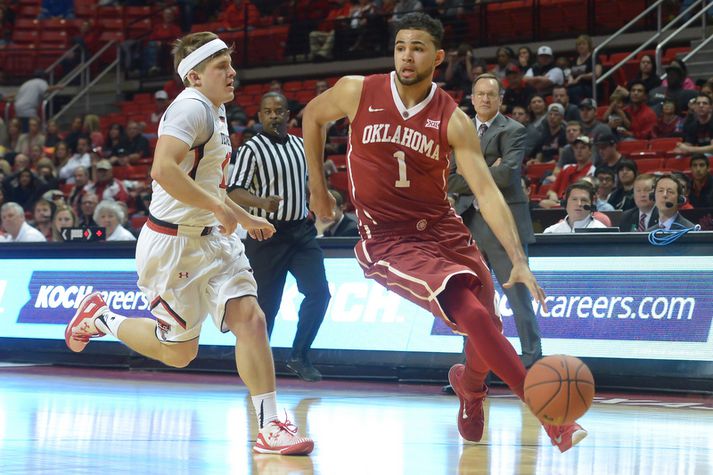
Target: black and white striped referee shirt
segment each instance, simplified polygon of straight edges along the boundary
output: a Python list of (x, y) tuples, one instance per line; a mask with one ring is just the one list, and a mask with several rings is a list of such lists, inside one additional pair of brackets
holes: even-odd
[(292, 221), (304, 219), (308, 215), (307, 202), (307, 170), (303, 139), (289, 134), (283, 140), (261, 133), (256, 135), (238, 149), (236, 161), (229, 183), (228, 192), (240, 187), (260, 197), (274, 195), (282, 197), (277, 211), (270, 213), (263, 209), (250, 209), (251, 213), (275, 221)]

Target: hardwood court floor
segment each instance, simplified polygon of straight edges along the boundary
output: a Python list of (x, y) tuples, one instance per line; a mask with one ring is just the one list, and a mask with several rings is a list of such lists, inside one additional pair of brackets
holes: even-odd
[(366, 474), (513, 474), (672, 474), (701, 475), (713, 473), (713, 399), (709, 397), (646, 397), (599, 395), (599, 399), (581, 421), (591, 434), (579, 446), (561, 455), (520, 402), (497, 388), (486, 406), (487, 432), (480, 444), (463, 444), (456, 430), (457, 398), (439, 394), (440, 386), (385, 383), (328, 381), (312, 385), (284, 377), (279, 380), (278, 403), (295, 417), (295, 422), (315, 440), (315, 452), (309, 457), (285, 457), (252, 454), (251, 449), (257, 429), (246, 389), (236, 377), (224, 375), (10, 366), (0, 368), (0, 474), (187, 475), (222, 474)]

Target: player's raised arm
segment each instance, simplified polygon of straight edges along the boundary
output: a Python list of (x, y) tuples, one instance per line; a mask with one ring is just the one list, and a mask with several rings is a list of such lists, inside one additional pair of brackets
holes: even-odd
[(447, 133), (449, 142), (454, 152), (459, 172), (463, 176), (476, 197), (481, 212), (485, 220), (506, 251), (513, 265), (510, 281), (503, 285), (507, 287), (512, 286), (514, 282), (521, 282), (527, 286), (533, 296), (544, 306), (544, 294), (529, 270), (526, 257), (523, 250), (511, 212), (493, 179), (481, 151), (475, 128), (472, 122), (460, 109), (456, 109), (449, 122)]
[(304, 109), (302, 128), (305, 152), (308, 168), (310, 196), (310, 209), (315, 212), (318, 218), (331, 218), (333, 213), (334, 199), (327, 191), (327, 184), (323, 169), (325, 139), (326, 141), (327, 124), (347, 116), (351, 121), (356, 113), (362, 90), (363, 76), (344, 76), (334, 86), (310, 101)]

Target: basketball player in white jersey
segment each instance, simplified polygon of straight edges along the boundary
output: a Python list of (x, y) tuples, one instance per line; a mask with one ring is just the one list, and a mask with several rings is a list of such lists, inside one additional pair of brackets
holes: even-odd
[(276, 231), (268, 221), (251, 215), (227, 198), (225, 175), (231, 151), (224, 103), (233, 100), (235, 75), (228, 46), (213, 33), (201, 32), (187, 35), (176, 42), (173, 52), (176, 69), (186, 87), (165, 112), (159, 124), (159, 137), (152, 166), (153, 192), (149, 220), (142, 230), (136, 246), (138, 285), (147, 297), (155, 320), (146, 318), (127, 318), (111, 311), (98, 291), (83, 299), (64, 333), (67, 346), (74, 352), (81, 352), (91, 339), (110, 333), (136, 352), (175, 367), (185, 367), (197, 356), (201, 324), (209, 312), (221, 332), (232, 332), (237, 338), (235, 355), (239, 373), (250, 392), (257, 413), (260, 430), (254, 448), (255, 452), (297, 455), (309, 454), (313, 448), (312, 440), (300, 436), (292, 422), (278, 420), (275, 390), (274, 364), (267, 336), (265, 319), (256, 299), (257, 287), (241, 242), (234, 232), (239, 223), (255, 239), (267, 239)]

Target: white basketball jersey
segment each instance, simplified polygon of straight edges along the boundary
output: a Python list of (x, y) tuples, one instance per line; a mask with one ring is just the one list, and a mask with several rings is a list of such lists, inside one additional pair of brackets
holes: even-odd
[[(196, 143), (191, 144), (191, 149), (179, 166), (202, 189), (216, 196), (222, 201), (226, 199), (226, 174), (231, 152), (231, 148), (224, 104), (217, 108), (201, 93), (193, 88), (186, 88), (177, 97), (165, 112), (159, 124), (158, 137), (164, 134), (167, 125), (185, 122), (186, 118), (181, 116), (180, 110), (188, 106), (195, 112), (196, 108), (189, 104), (180, 104), (184, 101), (199, 101), (201, 105), (201, 112), (212, 121), (212, 133), (207, 141), (201, 138), (211, 133), (210, 129), (196, 131)], [(164, 190), (158, 182), (152, 181), (153, 194), (149, 212), (158, 219), (175, 224), (198, 226), (211, 226), (220, 224), (212, 212), (191, 206), (177, 200)], [(185, 137), (178, 137), (179, 134), (169, 133), (167, 135), (175, 136), (185, 141)], [(210, 123), (207, 118), (204, 122), (210, 127)]]

